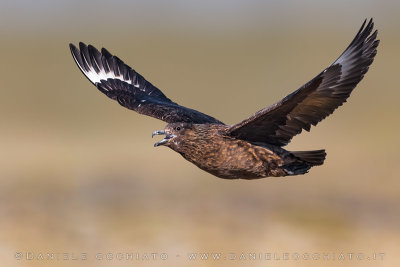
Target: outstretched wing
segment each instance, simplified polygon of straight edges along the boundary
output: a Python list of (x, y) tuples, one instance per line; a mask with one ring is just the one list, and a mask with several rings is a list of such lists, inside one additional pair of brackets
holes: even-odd
[(228, 132), (231, 136), (252, 142), (266, 143), (281, 146), (287, 145), (293, 137), (298, 134), (304, 129), (309, 132), (311, 125), (315, 125), (329, 115), (337, 108), (343, 104), (350, 95), (352, 91), (362, 79), (372, 62), (376, 54), (376, 49), (379, 43), (376, 39), (377, 35), (377, 31), (372, 32), (374, 24), (372, 18), (365, 27), (366, 20), (354, 39), (340, 57), (330, 66), (309, 82), (277, 103), (271, 106), (261, 110), (245, 120), (230, 127)]
[(139, 74), (117, 57), (112, 55), (104, 48), (100, 52), (91, 45), (87, 46), (83, 43), (79, 43), (79, 49), (72, 44), (70, 44), (71, 53), (75, 61), (82, 72), (99, 90), (112, 99), (118, 101), (122, 106), (135, 111), (141, 114), (151, 116), (169, 123), (176, 122), (183, 122), (200, 124), (207, 123), (213, 123), (224, 124), (212, 117), (192, 109), (181, 106), (173, 102), (168, 98), (157, 88), (147, 81)]

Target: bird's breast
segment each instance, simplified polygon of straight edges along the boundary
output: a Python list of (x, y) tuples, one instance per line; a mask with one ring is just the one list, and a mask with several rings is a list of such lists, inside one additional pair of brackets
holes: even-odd
[(184, 158), (193, 163), (200, 168), (217, 176), (223, 178), (252, 178), (269, 176), (271, 170), (272, 170), (282, 163), (282, 159), (270, 150), (264, 147), (254, 145), (242, 140), (221, 136), (199, 140), (195, 140), (181, 144), (180, 150), (177, 150)]

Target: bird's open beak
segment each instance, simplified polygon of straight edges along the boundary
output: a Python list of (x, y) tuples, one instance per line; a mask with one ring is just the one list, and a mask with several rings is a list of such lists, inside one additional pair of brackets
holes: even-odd
[(164, 139), (154, 144), (154, 148), (155, 147), (166, 144), (168, 141), (170, 139), (176, 136), (174, 135), (172, 135), (166, 134), (165, 130), (158, 130), (160, 131), (155, 131), (152, 133), (152, 137), (153, 139), (154, 135), (166, 135)]

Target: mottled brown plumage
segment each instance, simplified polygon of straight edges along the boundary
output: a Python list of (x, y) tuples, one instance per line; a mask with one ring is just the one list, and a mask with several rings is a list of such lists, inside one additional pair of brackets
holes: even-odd
[[(297, 174), (304, 173), (312, 166), (322, 164), (325, 157), (324, 150), (317, 151), (319, 158), (317, 162), (311, 163), (306, 163), (295, 156), (291, 153), (279, 147), (265, 144), (263, 145), (256, 145), (246, 141), (232, 137), (228, 134), (230, 126), (218, 124), (171, 123), (162, 131), (155, 131), (152, 135), (161, 134), (165, 134), (166, 138), (155, 144), (155, 146), (164, 145), (178, 152), (186, 159), (202, 169), (218, 177), (232, 179), (237, 178), (250, 179), (273, 176), (283, 176), (294, 174), (294, 168), (297, 172)], [(293, 173), (289, 173), (289, 168), (293, 169)]]
[(161, 91), (146, 80), (117, 57), (112, 55), (104, 47), (100, 52), (91, 45), (79, 44), (79, 49), (70, 44), (72, 54), (77, 64), (86, 77), (102, 92), (122, 105), (137, 112), (160, 119), (169, 123), (163, 131), (154, 131), (152, 136), (162, 134), (166, 137), (155, 145), (169, 147), (200, 168), (218, 177), (232, 179), (238, 178), (249, 179), (304, 174), (313, 166), (322, 165), (326, 156), (325, 150), (303, 151), (288, 151), (282, 148), (290, 142), (292, 138), (304, 129), (308, 131), (346, 101), (355, 87), (361, 80), (375, 57), (378, 44), (377, 31), (372, 32), (374, 23), (371, 19), (366, 26), (366, 20), (357, 35), (341, 56), (331, 65), (309, 82), (277, 103), (256, 113), (243, 121), (233, 125), (227, 125), (208, 115), (179, 105), (167, 98)]

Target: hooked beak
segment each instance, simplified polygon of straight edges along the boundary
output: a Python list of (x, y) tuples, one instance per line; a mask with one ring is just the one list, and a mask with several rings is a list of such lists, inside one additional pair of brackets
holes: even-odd
[(154, 135), (166, 135), (165, 138), (158, 142), (154, 144), (154, 148), (155, 147), (166, 144), (168, 141), (170, 139), (176, 136), (174, 135), (172, 135), (166, 134), (165, 130), (157, 130), (159, 131), (155, 131), (152, 133), (152, 137), (153, 139)]
[(165, 130), (157, 130), (159, 131), (154, 131), (152, 134), (152, 138), (156, 135), (164, 135), (165, 134)]

